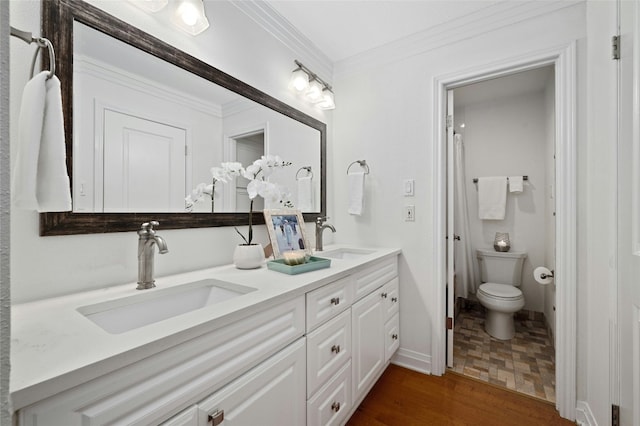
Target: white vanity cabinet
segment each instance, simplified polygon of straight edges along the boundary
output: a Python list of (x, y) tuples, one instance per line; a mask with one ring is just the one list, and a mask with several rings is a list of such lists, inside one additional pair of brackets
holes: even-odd
[[(188, 406), (195, 403), (225, 385), (296, 340), (304, 345), (305, 320), (304, 311), (304, 297), (301, 296), (249, 316), (218, 329), (204, 334), (93, 380), (22, 409), (19, 413), (19, 424), (27, 426), (49, 425), (54, 426), (141, 425), (159, 424), (179, 412), (178, 416), (172, 424), (190, 425), (194, 410)], [(297, 366), (304, 382), (304, 363)], [(304, 385), (299, 391), (303, 396), (301, 404), (304, 406)], [(290, 401), (286, 402), (282, 409), (290, 410)]]
[[(325, 271), (304, 277), (287, 277), (265, 270), (256, 272), (255, 277), (271, 296), (242, 310), (233, 311), (220, 322), (213, 320), (150, 340), (151, 344), (135, 346), (133, 350), (117, 352), (114, 358), (103, 358), (58, 379), (59, 383), (75, 379), (73, 384), (56, 391), (50, 383), (42, 382), (32, 391), (48, 393), (40, 397), (34, 396), (20, 407), (15, 417), (17, 426), (41, 426), (155, 425), (170, 426), (241, 426), (247, 425), (310, 426), (343, 425), (382, 373), (399, 345), (399, 312), (397, 251), (388, 250), (381, 257), (365, 259), (360, 265), (336, 261), (335, 272)], [(97, 329), (91, 330), (93, 340), (108, 338)], [(272, 292), (273, 287), (279, 287), (283, 293)], [(87, 323), (82, 323), (79, 329), (87, 329)]]
[(399, 308), (397, 266), (397, 257), (390, 257), (351, 275), (307, 294), (307, 426), (339, 425), (344, 423), (379, 377), (398, 347), (398, 314)]

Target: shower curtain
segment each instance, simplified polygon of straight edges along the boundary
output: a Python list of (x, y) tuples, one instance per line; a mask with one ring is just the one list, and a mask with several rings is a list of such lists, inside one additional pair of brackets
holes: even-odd
[(460, 237), (460, 240), (456, 240), (454, 246), (454, 269), (456, 276), (455, 282), (456, 284), (455, 293), (456, 297), (468, 298), (469, 293), (475, 293), (476, 289), (472, 247), (467, 204), (464, 153), (464, 148), (462, 138), (460, 134), (455, 134), (454, 139), (454, 228), (454, 234)]

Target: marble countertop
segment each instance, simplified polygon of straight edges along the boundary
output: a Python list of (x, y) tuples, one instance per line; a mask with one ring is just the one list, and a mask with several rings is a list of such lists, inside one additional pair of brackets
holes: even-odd
[[(241, 296), (119, 334), (110, 334), (81, 314), (77, 308), (140, 294), (135, 282), (54, 298), (12, 306), (11, 379), (11, 396), (13, 405), (16, 410), (120, 368), (197, 336), (219, 328), (253, 313), (288, 300), (371, 265), (378, 261), (400, 253), (400, 249), (357, 247), (374, 251), (354, 259), (331, 259), (331, 267), (297, 275), (289, 275), (268, 269), (266, 265), (254, 270), (238, 270), (232, 264), (175, 275), (156, 278), (156, 288), (143, 291), (154, 291), (211, 278), (257, 289)], [(337, 249), (355, 247), (346, 245), (326, 246), (325, 253)], [(322, 251), (314, 255), (322, 258)]]

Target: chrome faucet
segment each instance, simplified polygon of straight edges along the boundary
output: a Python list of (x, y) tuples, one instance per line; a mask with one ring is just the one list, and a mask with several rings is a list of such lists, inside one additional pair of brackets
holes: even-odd
[(320, 216), (316, 218), (315, 235), (316, 246), (315, 251), (323, 251), (323, 231), (328, 228), (335, 234), (336, 230), (334, 226), (330, 224), (324, 224), (329, 218)]
[(167, 244), (163, 238), (157, 235), (153, 227), (159, 226), (159, 222), (155, 221), (143, 223), (137, 232), (139, 236), (138, 245), (138, 277), (137, 290), (149, 289), (155, 287), (155, 281), (153, 277), (154, 261), (154, 246), (157, 245), (161, 255), (168, 252)]

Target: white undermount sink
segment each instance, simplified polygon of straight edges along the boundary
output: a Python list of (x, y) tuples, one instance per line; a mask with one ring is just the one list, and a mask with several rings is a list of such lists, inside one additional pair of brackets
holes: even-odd
[(142, 290), (143, 293), (115, 300), (84, 306), (76, 309), (83, 315), (106, 331), (112, 334), (118, 334), (203, 308), (210, 305), (217, 304), (256, 290), (256, 289), (213, 279), (207, 279), (165, 289), (158, 289)]
[(326, 257), (336, 259), (350, 260), (351, 259), (358, 259), (364, 256), (369, 254), (374, 253), (374, 250), (361, 249), (351, 248), (339, 248), (337, 249), (331, 250), (324, 252), (317, 252), (316, 255), (320, 257)]

